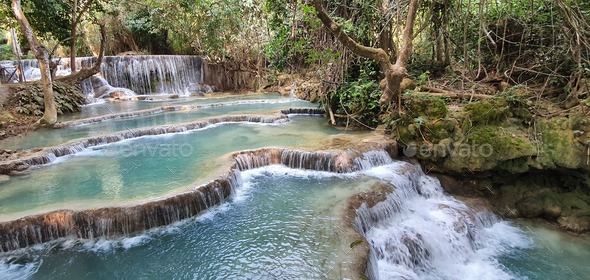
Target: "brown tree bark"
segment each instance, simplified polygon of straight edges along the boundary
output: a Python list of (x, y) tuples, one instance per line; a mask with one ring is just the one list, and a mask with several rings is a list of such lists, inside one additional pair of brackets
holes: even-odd
[(77, 72), (75, 60), (76, 60), (76, 46), (77, 28), (83, 16), (88, 10), (92, 4), (93, 0), (86, 1), (78, 13), (78, 9), (80, 0), (71, 0), (73, 1), (71, 18), (72, 17), (71, 27), (70, 46), (70, 65), (71, 73), (74, 74)]
[(76, 12), (78, 8), (78, 0), (71, 0), (73, 1), (72, 10), (71, 35), (70, 33), (70, 66), (71, 72), (73, 75), (76, 71), (76, 66), (75, 62), (76, 56), (76, 48), (75, 48), (77, 28), (76, 29), (77, 24), (76, 17)]
[(44, 113), (42, 117), (39, 121), (41, 125), (52, 125), (57, 122), (57, 112), (53, 92), (49, 58), (47, 49), (40, 44), (29, 23), (25, 15), (22, 10), (20, 0), (12, 0), (11, 7), (17, 21), (22, 32), (26, 38), (37, 60), (38, 60), (41, 74), (41, 83), (44, 94)]
[(394, 64), (390, 62), (390, 56), (387, 51), (381, 48), (374, 48), (361, 45), (345, 33), (341, 25), (333, 21), (326, 11), (321, 0), (312, 0), (318, 17), (322, 22), (334, 35), (341, 43), (355, 54), (362, 57), (376, 60), (385, 72), (385, 78), (381, 82), (382, 95), (380, 101), (381, 106), (388, 105), (395, 98), (397, 102), (398, 109), (401, 113), (401, 89), (400, 85), (406, 74), (406, 65), (410, 57), (413, 46), (412, 42), (414, 25), (419, 4), (419, 0), (411, 0), (404, 29), (402, 36), (402, 44), (399, 50)]
[(84, 68), (77, 72), (67, 76), (63, 77), (57, 78), (58, 81), (74, 84), (78, 83), (85, 79), (90, 77), (100, 71), (100, 67), (102, 63), (104, 57), (104, 53), (106, 45), (106, 33), (105, 22), (103, 21), (99, 23), (101, 36), (101, 43), (100, 48), (99, 55), (96, 61), (91, 68)]

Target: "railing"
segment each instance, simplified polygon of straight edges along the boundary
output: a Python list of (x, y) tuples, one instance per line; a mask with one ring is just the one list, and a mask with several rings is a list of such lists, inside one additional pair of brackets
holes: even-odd
[(14, 67), (13, 71), (12, 68), (8, 68), (1, 66), (0, 67), (0, 83), (9, 83), (11, 82), (15, 75), (17, 75), (19, 79), (19, 82), (23, 82), (23, 78), (22, 73), (19, 66)]

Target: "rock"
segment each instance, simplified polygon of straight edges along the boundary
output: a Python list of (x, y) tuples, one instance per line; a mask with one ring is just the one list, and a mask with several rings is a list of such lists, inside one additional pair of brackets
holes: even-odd
[(590, 218), (588, 217), (575, 217), (569, 216), (567, 217), (560, 217), (557, 221), (561, 227), (571, 231), (577, 232), (581, 233), (590, 231)]
[(300, 99), (307, 100), (314, 103), (320, 101), (322, 94), (323, 88), (320, 81), (314, 80), (309, 80), (304, 82), (300, 85), (295, 88), (295, 92), (296, 96)]
[(0, 184), (6, 182), (8, 182), (10, 179), (11, 178), (7, 175), (0, 175)]

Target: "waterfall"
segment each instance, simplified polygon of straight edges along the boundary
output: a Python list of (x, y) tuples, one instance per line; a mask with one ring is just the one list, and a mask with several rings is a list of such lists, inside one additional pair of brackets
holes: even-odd
[(204, 128), (212, 125), (224, 123), (263, 123), (268, 124), (288, 121), (288, 117), (283, 115), (276, 116), (238, 115), (214, 117), (202, 121), (173, 125), (169, 125), (118, 132), (118, 133), (87, 138), (67, 145), (52, 147), (43, 151), (25, 156), (14, 160), (0, 162), (0, 174), (9, 174), (16, 171), (20, 172), (36, 166), (47, 164), (62, 156), (75, 154), (80, 152), (87, 148), (104, 144), (108, 144), (143, 136), (150, 136), (185, 132)]
[(385, 200), (371, 207), (364, 204), (358, 209), (355, 224), (357, 231), (364, 235), (371, 247), (367, 275), (372, 279), (508, 279), (515, 278), (503, 270), (503, 266), (497, 260), (498, 256), (509, 248), (526, 247), (528, 240), (521, 231), (502, 222), (490, 212), (478, 212), (470, 208), (460, 201), (444, 194), (438, 180), (425, 175), (419, 167), (407, 163), (382, 166), (368, 170), (366, 174), (389, 182), (394, 188)]
[(127, 236), (133, 233), (174, 223), (194, 216), (205, 210), (225, 202), (242, 183), (240, 175), (238, 170), (232, 169), (227, 174), (216, 180), (187, 192), (175, 196), (130, 207), (109, 207), (82, 211), (62, 210), (26, 217), (16, 220), (0, 223), (0, 253), (52, 241), (60, 238), (69, 237), (92, 239), (101, 237), (110, 238), (121, 236)]
[(281, 113), (288, 115), (318, 115), (322, 116), (325, 115), (325, 110), (316, 108), (290, 108), (288, 109), (282, 110)]
[[(92, 98), (129, 96), (135, 93), (143, 95), (158, 94), (172, 94), (182, 96), (186, 96), (197, 93), (204, 93), (211, 92), (212, 88), (204, 83), (203, 61), (199, 56), (158, 55), (141, 55), (139, 56), (105, 56), (101, 66), (100, 75), (86, 80), (82, 82), (82, 88), (85, 94)], [(40, 75), (38, 61), (33, 59), (22, 60), (24, 77), (27, 81), (40, 80)], [(56, 76), (65, 76), (71, 73), (68, 59), (54, 59), (57, 66)], [(91, 67), (97, 58), (91, 57), (78, 57), (76, 61), (77, 68)], [(2, 61), (3, 65), (16, 65), (17, 61)]]
[(115, 87), (111, 86), (107, 80), (103, 78), (99, 73), (95, 75), (82, 81), (81, 84), (82, 91), (86, 94), (85, 95), (91, 98), (127, 98), (135, 96), (137, 94), (132, 90), (127, 88), (119, 87)]
[(131, 89), (138, 94), (175, 94), (186, 96), (203, 90), (201, 86), (204, 80), (203, 65), (202, 58), (195, 56), (146, 55), (140, 56), (117, 56), (105, 57), (101, 69), (101, 74), (108, 82), (111, 86)]

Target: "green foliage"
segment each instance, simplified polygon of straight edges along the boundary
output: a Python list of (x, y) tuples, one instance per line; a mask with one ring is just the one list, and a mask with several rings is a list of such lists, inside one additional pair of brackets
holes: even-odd
[(379, 99), (381, 95), (381, 91), (377, 82), (373, 80), (370, 80), (365, 77), (342, 86), (330, 94), (330, 106), (335, 109), (335, 113), (339, 115), (345, 115), (353, 117), (358, 121), (370, 127), (376, 127), (379, 123), (379, 116), (380, 108)]
[(0, 32), (0, 60), (10, 60), (14, 58), (14, 56), (12, 52), (12, 46), (9, 44), (7, 44), (7, 40), (4, 34)]
[(320, 61), (331, 61), (341, 54), (330, 49), (324, 49), (316, 45), (317, 38), (316, 33), (323, 26), (316, 15), (314, 6), (307, 5), (304, 1), (265, 0), (264, 10), (267, 15), (268, 26), (271, 33), (269, 40), (264, 46), (263, 52), (270, 61), (269, 67), (278, 71), (282, 71), (288, 68), (302, 68)]
[[(42, 116), (44, 112), (44, 104), (43, 91), (39, 84), (33, 84), (31, 85), (23, 86), (16, 90), (13, 97), (11, 97), (10, 103), (14, 104), (17, 112), (24, 115)], [(70, 85), (58, 82), (54, 82), (53, 86), (54, 94), (54, 98), (58, 115), (80, 111), (81, 107), (85, 102), (85, 98), (80, 89)]]
[(71, 23), (71, 12), (72, 8), (69, 1), (55, 0), (27, 0), (22, 2), (24, 12), (32, 27), (38, 34), (48, 36), (54, 36), (58, 41), (65, 40), (70, 37)]

